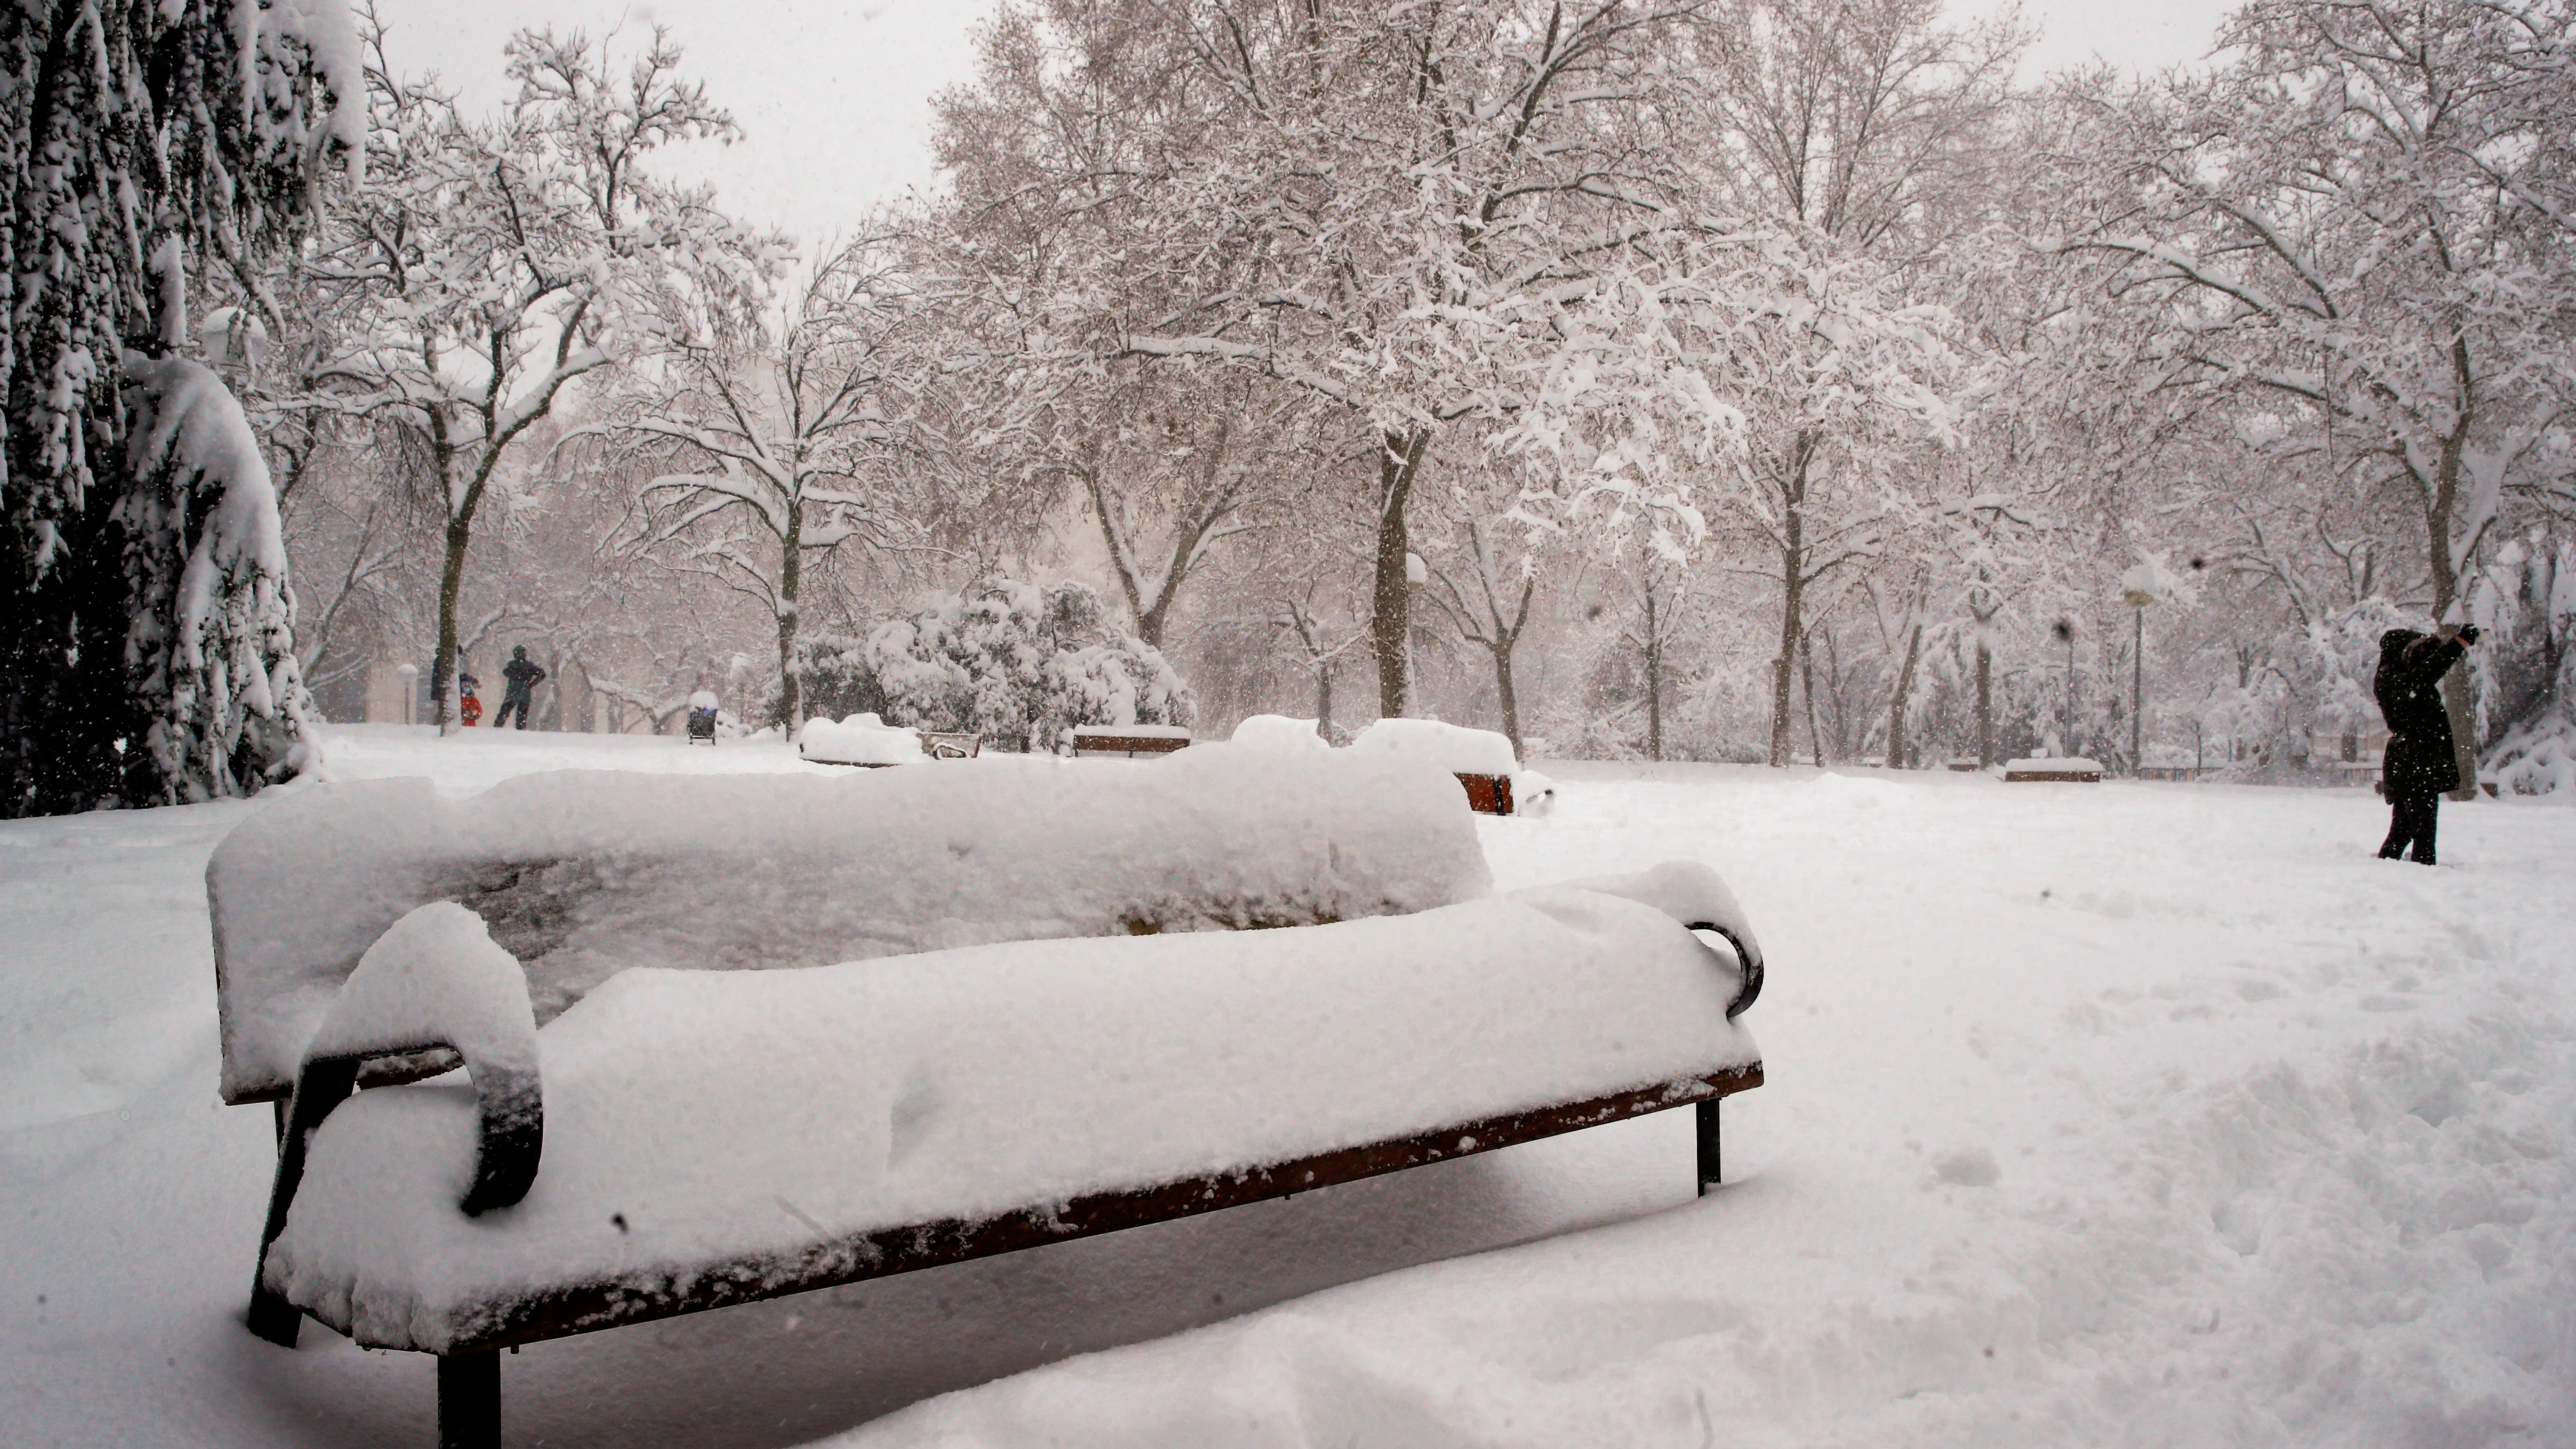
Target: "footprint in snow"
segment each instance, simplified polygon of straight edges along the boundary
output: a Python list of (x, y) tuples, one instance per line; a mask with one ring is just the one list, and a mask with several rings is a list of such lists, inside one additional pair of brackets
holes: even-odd
[(2000, 1167), (1991, 1151), (1984, 1148), (1953, 1149), (1937, 1155), (1932, 1162), (1934, 1180), (1944, 1184), (1978, 1187), (1994, 1185), (2000, 1178)]

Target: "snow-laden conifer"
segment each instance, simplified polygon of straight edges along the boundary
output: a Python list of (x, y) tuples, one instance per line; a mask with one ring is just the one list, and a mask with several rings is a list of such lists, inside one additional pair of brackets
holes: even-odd
[(125, 539), (129, 597), (134, 601), (126, 647), (130, 702), (149, 722), (129, 746), (128, 803), (183, 803), (239, 793), (299, 771), (310, 758), (312, 713), (292, 642), (293, 595), (277, 502), (264, 461), (240, 405), (211, 370), (186, 358), (125, 359), (129, 422), (126, 468), (134, 484), (117, 511)]
[[(237, 270), (294, 236), (328, 170), (358, 149), (363, 83), (345, 5), (336, 0), (167, 0), (151, 5), (29, 0), (0, 15), (0, 173), (13, 207), (0, 241), (0, 366), (6, 366), (5, 456), (0, 456), (0, 583), (11, 623), (0, 652), (0, 814), (65, 811), (116, 801), (147, 803), (239, 788), (293, 759), (291, 744), (234, 759), (242, 732), (218, 720), (276, 716), (278, 687), (263, 665), (285, 629), (282, 556), (236, 570), (278, 532), (264, 477), (214, 456), (178, 455), (186, 474), (128, 478), (128, 459), (162, 470), (174, 456), (128, 445), (134, 422), (120, 397), (130, 379), (156, 419), (190, 419), (180, 432), (202, 440), (227, 405), (166, 373), (129, 379), (128, 356), (158, 360), (189, 345), (189, 270)], [(258, 637), (259, 645), (182, 685), (154, 651), (210, 636), (221, 640)], [(189, 691), (189, 725), (176, 727), (167, 689)], [(192, 575), (183, 560), (210, 537), (209, 567)], [(182, 509), (167, 488), (192, 495)], [(221, 761), (199, 747), (222, 743)]]

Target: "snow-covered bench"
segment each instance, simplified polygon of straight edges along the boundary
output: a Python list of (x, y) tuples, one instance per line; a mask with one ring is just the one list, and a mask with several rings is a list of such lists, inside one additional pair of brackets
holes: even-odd
[(2104, 777), (2104, 771), (2098, 762), (2082, 757), (2018, 758), (2005, 764), (2003, 779), (2007, 783), (2048, 782), (2100, 783)]
[(1186, 749), (1193, 743), (1193, 736), (1188, 729), (1175, 726), (1130, 725), (1126, 726), (1083, 726), (1072, 729), (1072, 752), (1076, 758), (1152, 758)]
[(1382, 718), (1363, 730), (1351, 743), (1355, 751), (1431, 762), (1455, 775), (1465, 792), (1472, 811), (1493, 815), (1544, 814), (1553, 804), (1554, 784), (1543, 775), (1521, 768), (1509, 737), (1500, 733), (1411, 718)]
[[(251, 1316), (261, 1335), (290, 1344), (308, 1314), (368, 1345), (437, 1354), (442, 1443), (498, 1442), (498, 1350), (556, 1337), (907, 1271), (1297, 1192), (1688, 1103), (1701, 1103), (1699, 1181), (1717, 1177), (1717, 1099), (1761, 1082), (1759, 1052), (1732, 1020), (1760, 990), (1760, 952), (1732, 897), (1703, 866), (1495, 895), (1457, 786), (1422, 764), (1339, 753), (1299, 759), (1207, 745), (1156, 763), (1087, 765), (1008, 757), (845, 777), (536, 775), (454, 802), (414, 780), (321, 788), (256, 814), (220, 846), (209, 868), (228, 1101), (290, 1098)], [(468, 1080), (417, 1080), (462, 1061)]]

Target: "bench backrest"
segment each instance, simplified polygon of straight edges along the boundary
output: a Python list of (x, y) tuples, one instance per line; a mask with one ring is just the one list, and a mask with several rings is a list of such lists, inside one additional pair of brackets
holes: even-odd
[(464, 903), (524, 968), (540, 1025), (623, 968), (785, 969), (998, 941), (1302, 924), (1424, 910), (1485, 894), (1491, 880), (1455, 778), (1420, 762), (1339, 753), (1295, 756), (1203, 745), (1148, 763), (1003, 756), (840, 777), (557, 772), (517, 777), (474, 797), (449, 800), (420, 778), (319, 786), (253, 815), (216, 849), (207, 874), (222, 1025), (224, 1099), (238, 1103), (286, 1096), (305, 1045), (360, 956), (398, 917), (432, 900)]

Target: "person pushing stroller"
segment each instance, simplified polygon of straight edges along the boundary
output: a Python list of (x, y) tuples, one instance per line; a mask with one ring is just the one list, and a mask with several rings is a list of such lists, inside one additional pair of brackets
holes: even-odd
[(531, 708), (533, 687), (545, 678), (547, 672), (540, 666), (528, 660), (526, 646), (513, 647), (511, 661), (504, 666), (505, 690), (503, 702), (493, 717), (492, 729), (502, 728), (516, 714), (517, 727), (525, 730)]
[(2383, 789), (2392, 809), (2391, 829), (2377, 855), (2384, 859), (2401, 859), (2411, 844), (2414, 862), (2436, 864), (2435, 838), (2440, 794), (2462, 785), (2454, 737), (2438, 683), (2480, 637), (2475, 625), (2462, 625), (2453, 637), (2430, 636), (2404, 628), (2383, 633), (2373, 691), (2391, 735), (2384, 756)]

